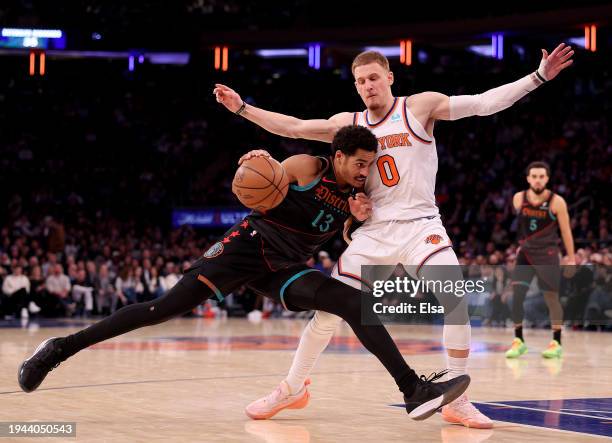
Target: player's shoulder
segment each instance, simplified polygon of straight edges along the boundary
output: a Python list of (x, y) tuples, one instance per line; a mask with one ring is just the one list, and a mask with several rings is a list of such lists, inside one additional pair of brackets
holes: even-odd
[(296, 154), (285, 159), (282, 163), (283, 167), (292, 175), (296, 176), (307, 175), (307, 176), (316, 175), (321, 172), (323, 168), (327, 166), (327, 161), (319, 157), (307, 154)]
[(550, 203), (551, 207), (562, 207), (567, 205), (565, 199), (559, 194), (553, 191), (551, 191)]
[(307, 154), (296, 154), (286, 158), (282, 163), (294, 163), (304, 165), (302, 166), (307, 167), (320, 164), (320, 157)]

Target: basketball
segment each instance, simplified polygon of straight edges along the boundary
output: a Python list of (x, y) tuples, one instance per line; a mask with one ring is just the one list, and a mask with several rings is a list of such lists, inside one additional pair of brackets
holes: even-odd
[(260, 156), (262, 157), (254, 157), (244, 161), (237, 170), (232, 183), (232, 190), (242, 204), (252, 209), (263, 211), (271, 209), (279, 205), (287, 194), (289, 183), (288, 177), (283, 167), (279, 162), (272, 158)]

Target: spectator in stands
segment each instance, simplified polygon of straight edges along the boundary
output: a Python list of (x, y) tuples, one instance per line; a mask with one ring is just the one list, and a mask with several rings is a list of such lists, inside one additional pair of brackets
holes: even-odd
[(53, 310), (56, 315), (65, 316), (69, 317), (74, 313), (75, 305), (70, 296), (71, 285), (70, 280), (67, 275), (65, 275), (61, 264), (56, 264), (53, 268), (51, 275), (48, 276), (46, 280), (46, 288), (49, 294), (54, 297)]
[(164, 291), (162, 287), (160, 277), (158, 271), (156, 267), (150, 267), (148, 277), (145, 276), (145, 282), (146, 286), (149, 296), (152, 299), (159, 297), (163, 295)]
[(172, 288), (179, 280), (179, 276), (175, 273), (175, 269), (176, 265), (172, 262), (166, 262), (166, 275), (162, 279), (162, 288), (164, 292)]
[(136, 283), (134, 279), (133, 271), (131, 267), (124, 265), (121, 269), (115, 283), (116, 292), (119, 300), (122, 306), (136, 302), (136, 294), (135, 289)]
[(146, 293), (145, 286), (145, 282), (143, 274), (143, 269), (139, 266), (134, 269), (134, 281), (135, 285), (134, 289), (137, 302), (145, 301), (149, 299)]
[(94, 287), (87, 281), (87, 272), (83, 269), (77, 271), (76, 278), (72, 286), (72, 298), (76, 305), (78, 311), (86, 317), (90, 317), (94, 306)]
[(108, 265), (102, 264), (99, 269), (98, 274), (94, 282), (96, 297), (97, 311), (101, 314), (108, 314), (114, 312), (117, 304), (117, 300), (118, 296), (112, 279), (109, 274)]
[[(28, 318), (29, 314), (28, 305), (31, 301), (29, 296), (30, 290), (30, 282), (27, 276), (23, 275), (23, 268), (19, 265), (13, 268), (12, 273), (5, 277), (2, 284), (2, 294), (3, 298), (2, 303), (5, 315), (12, 317), (20, 313), (22, 318)], [(35, 311), (38, 312), (40, 308)]]
[[(41, 266), (37, 265), (31, 267), (30, 279), (30, 293), (33, 303), (39, 307), (41, 315), (52, 315), (52, 312), (49, 312), (49, 295), (46, 288), (45, 280), (43, 276)], [(30, 307), (30, 312), (35, 313), (36, 309), (32, 310)]]

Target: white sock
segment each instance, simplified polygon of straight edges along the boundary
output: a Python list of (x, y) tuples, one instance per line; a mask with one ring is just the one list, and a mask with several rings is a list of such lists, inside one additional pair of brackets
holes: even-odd
[(319, 356), (325, 349), (328, 345), (335, 331), (337, 326), (341, 321), (340, 317), (321, 311), (317, 311), (302, 333), (298, 348), (295, 353), (289, 373), (285, 380), (290, 389), (290, 394), (294, 395), (301, 390), (307, 377), (314, 366)]
[(468, 357), (459, 358), (455, 357), (448, 356), (448, 354), (446, 355), (447, 361), (447, 368), (450, 370), (447, 374), (447, 379), (449, 380), (458, 376), (467, 374)]

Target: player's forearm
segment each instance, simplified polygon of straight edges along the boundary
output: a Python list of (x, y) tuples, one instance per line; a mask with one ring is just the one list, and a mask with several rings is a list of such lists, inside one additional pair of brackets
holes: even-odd
[(295, 138), (299, 137), (298, 131), (300, 120), (294, 117), (274, 112), (264, 110), (251, 105), (245, 104), (245, 108), (241, 113), (239, 110), (239, 115), (256, 124), (266, 130), (270, 132), (284, 137)]
[(324, 142), (331, 142), (335, 134), (339, 128), (337, 123), (330, 120), (322, 119), (315, 119), (303, 120), (291, 116), (264, 110), (244, 103), (244, 110), (236, 112), (240, 115), (251, 121), (270, 132), (282, 136), (292, 138), (299, 138)]
[(562, 229), (561, 232), (562, 237), (566, 252), (567, 255), (570, 260), (574, 260), (575, 258), (575, 254), (573, 236), (570, 229), (569, 228), (565, 229)]
[(538, 75), (536, 71), (514, 82), (503, 85), (489, 90), (481, 94), (471, 95), (451, 96), (449, 102), (450, 120), (455, 120), (466, 117), (473, 116), (484, 116), (493, 114), (499, 112), (508, 108), (532, 91), (544, 83), (544, 79)]

